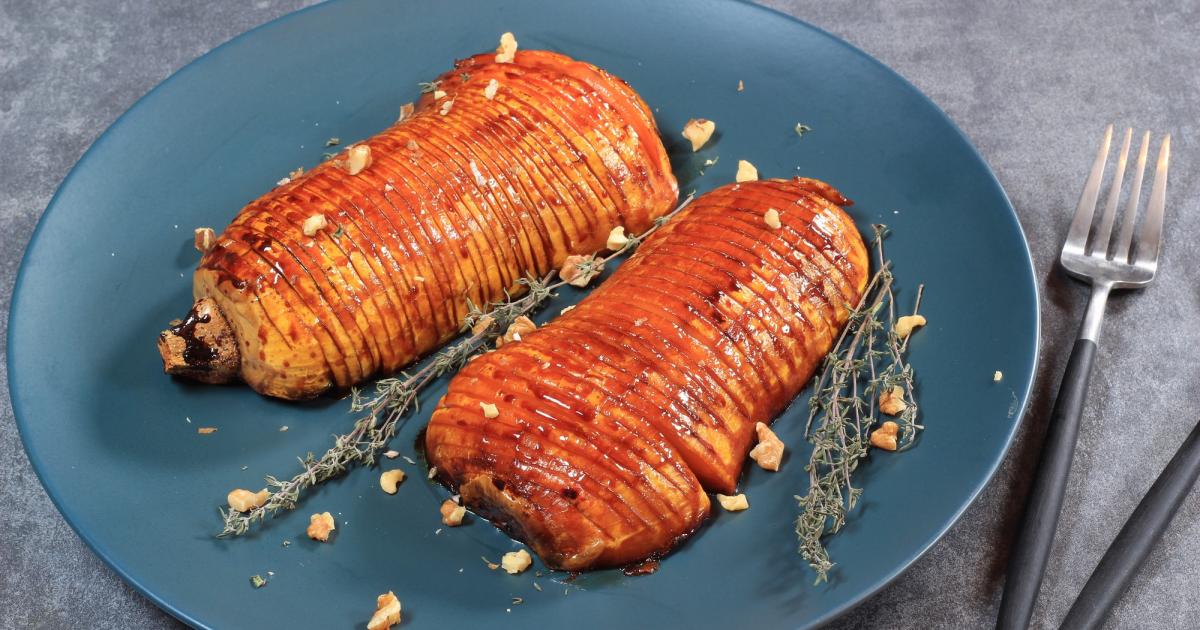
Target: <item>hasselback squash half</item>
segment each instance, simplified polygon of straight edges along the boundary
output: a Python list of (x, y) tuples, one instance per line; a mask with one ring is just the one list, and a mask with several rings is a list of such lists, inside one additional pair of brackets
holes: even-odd
[(518, 51), (510, 61), (502, 55), (482, 54), (457, 62), (401, 121), (304, 174), (294, 177), (245, 207), (204, 254), (194, 277), (195, 308), (158, 337), (166, 371), (210, 383), (241, 379), (263, 394), (290, 399), (308, 398), (400, 369), (457, 334), (470, 302), (481, 306), (523, 289), (517, 280), (559, 267), (567, 256), (601, 250), (611, 229), (619, 225), (638, 233), (676, 205), (677, 187), (650, 111), (629, 85), (595, 66), (547, 51)]
[[(725, 186), (695, 200), (579, 305), (540, 329), (468, 363), (451, 382), (428, 427), (425, 442), (429, 462), (469, 508), (531, 546), (551, 568), (583, 570), (623, 565), (666, 552), (701, 524), (711, 508), (706, 491), (733, 493), (759, 421), (770, 422), (804, 388), (865, 290), (869, 267), (867, 250), (851, 219), (839, 206), (850, 203), (828, 185), (811, 179), (753, 181)], [(780, 221), (764, 218), (772, 208)]]

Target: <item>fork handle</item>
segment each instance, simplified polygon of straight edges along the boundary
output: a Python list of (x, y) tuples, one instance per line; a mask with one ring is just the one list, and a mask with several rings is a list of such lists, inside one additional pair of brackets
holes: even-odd
[[(1068, 480), (1097, 345), (1095, 339), (1082, 336), (1075, 343), (1063, 377), (1052, 413), (1040, 461), (1019, 534), (1008, 565), (1008, 572), (996, 627), (1000, 630), (1026, 630), (1032, 615), (1052, 545)], [(1088, 330), (1088, 324), (1085, 318), (1084, 335)]]
[(1184, 499), (1188, 496), (1200, 475), (1200, 424), (1197, 424), (1129, 518), (1106, 552), (1064, 620), (1062, 628), (1066, 630), (1098, 628), (1121, 595), (1171, 521)]

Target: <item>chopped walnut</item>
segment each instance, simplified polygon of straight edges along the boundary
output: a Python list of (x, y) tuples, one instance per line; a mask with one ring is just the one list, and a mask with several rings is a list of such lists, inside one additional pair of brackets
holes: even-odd
[(276, 184), (277, 187), (286, 185), (290, 183), (292, 181), (290, 177), (284, 177), (277, 181)]
[(218, 429), (215, 427), (199, 427), (196, 432), (201, 435), (208, 435), (217, 432)]
[(448, 95), (445, 91), (439, 89), (433, 92), (433, 98), (438, 101)]
[(397, 122), (403, 121), (412, 116), (415, 110), (415, 105), (411, 102), (401, 105), (399, 115)]
[(297, 179), (304, 174), (305, 170), (303, 167), (298, 167), (289, 173), (289, 178), (293, 180)]
[(997, 383), (1002, 381), (1003, 377), (1003, 373), (1000, 371), (995, 371), (993, 377), (993, 381)]
[(521, 336), (532, 332), (537, 329), (537, 325), (526, 316), (518, 316), (510, 325), (502, 337), (498, 338), (496, 342), (497, 348), (505, 344), (521, 340)]
[(471, 331), (472, 335), (478, 335), (488, 330), (494, 323), (494, 319), (489, 314), (482, 317), (472, 326)]
[(881, 394), (879, 398), (879, 408), (883, 413), (894, 416), (903, 412), (907, 407), (904, 397), (904, 391), (902, 387), (898, 386), (894, 386)]
[(504, 555), (501, 560), (501, 567), (508, 573), (512, 575), (519, 574), (528, 568), (532, 562), (532, 557), (524, 548), (514, 552), (509, 552)]
[(690, 119), (685, 125), (682, 132), (683, 137), (691, 142), (693, 152), (697, 151), (707, 143), (715, 131), (716, 126), (714, 121), (703, 119)]
[(737, 86), (737, 91), (740, 92), (744, 91), (744, 81), (739, 79)]
[(377, 596), (377, 608), (367, 625), (367, 630), (386, 630), (401, 622), (401, 604), (393, 592), (389, 591), (388, 593)]
[(194, 245), (196, 249), (202, 253), (206, 253), (212, 249), (216, 239), (215, 231), (209, 227), (201, 227), (194, 230)]
[[(593, 278), (601, 272), (602, 265), (596, 264), (593, 255), (582, 256), (578, 255), (567, 256), (558, 274), (562, 280), (573, 286), (580, 287), (586, 287)], [(590, 267), (587, 271), (580, 269), (580, 265)]]
[(906, 338), (911, 334), (914, 329), (924, 326), (926, 323), (926, 318), (921, 315), (903, 316), (898, 318), (893, 328), (897, 335), (902, 339)]
[(870, 433), (870, 443), (875, 447), (894, 452), (897, 448), (898, 424), (891, 421), (885, 421), (875, 430)]
[(764, 220), (768, 227), (775, 229), (781, 229), (780, 212), (774, 208), (769, 208), (764, 215)]
[(436, 466), (432, 466), (429, 470), (427, 474), (427, 479), (432, 480), (437, 476), (438, 470)]
[(618, 251), (630, 242), (630, 240), (625, 234), (625, 230), (623, 226), (617, 226), (612, 229), (607, 239), (606, 246), (610, 251)]
[(321, 542), (327, 542), (331, 534), (336, 528), (335, 522), (330, 512), (310, 515), (310, 523), (306, 531), (307, 535), (313, 540)]
[(392, 469), (382, 473), (379, 479), (379, 483), (382, 490), (387, 493), (394, 495), (398, 490), (398, 486), (405, 478), (405, 474), (403, 470), (397, 469)]
[(489, 419), (498, 417), (499, 413), (496, 405), (492, 403), (479, 402), (480, 406), (482, 410), (484, 417)]
[(511, 32), (506, 32), (501, 35), (495, 58), (496, 63), (512, 63), (519, 44)]
[(247, 512), (265, 504), (269, 497), (269, 491), (264, 489), (256, 493), (243, 489), (235, 489), (228, 493), (227, 497), (227, 501), (230, 508), (238, 512)]
[(389, 450), (383, 453), (384, 456), (390, 459), (394, 459), (401, 454), (397, 451), (393, 450)]
[(748, 509), (749, 505), (745, 494), (740, 494), (731, 496), (722, 494), (717, 494), (716, 496), (719, 503), (724, 510), (732, 512), (740, 511)]
[(305, 236), (312, 237), (328, 226), (328, 222), (326, 218), (323, 214), (315, 214), (305, 219), (302, 225), (302, 231)]
[(448, 99), (444, 101), (439, 111), (440, 115), (444, 116), (450, 112), (452, 107), (454, 103), (454, 99)]
[(758, 172), (755, 166), (746, 160), (739, 160), (737, 172), (734, 180), (739, 183), (758, 180)]
[(349, 148), (347, 152), (347, 157), (345, 161), (345, 169), (351, 175), (357, 175), (370, 166), (372, 160), (370, 146), (360, 144)]
[(465, 507), (458, 504), (451, 499), (447, 499), (441, 504), (440, 509), (443, 524), (452, 527), (456, 527), (462, 524), (466, 511)]
[(755, 425), (759, 443), (749, 452), (749, 457), (757, 463), (761, 468), (771, 471), (778, 471), (780, 466), (785, 448), (784, 444), (770, 428), (765, 423), (759, 422)]
[(499, 85), (498, 81), (495, 79), (490, 79), (484, 90), (484, 96), (489, 100), (493, 100), (498, 91)]

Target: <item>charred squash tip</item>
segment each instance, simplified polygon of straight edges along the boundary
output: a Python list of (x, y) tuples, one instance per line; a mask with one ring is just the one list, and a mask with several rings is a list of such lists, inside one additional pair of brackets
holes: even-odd
[(206, 383), (218, 384), (233, 381), (238, 377), (240, 369), (240, 355), (235, 336), (228, 322), (214, 301), (209, 298), (200, 298), (182, 321), (176, 320), (158, 336), (157, 346), (163, 361), (165, 373), (184, 377)]

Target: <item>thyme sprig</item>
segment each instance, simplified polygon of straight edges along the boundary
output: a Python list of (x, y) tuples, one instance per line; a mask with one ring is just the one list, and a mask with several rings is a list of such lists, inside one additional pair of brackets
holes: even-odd
[[(418, 395), (428, 385), (440, 376), (457, 371), (472, 358), (481, 353), (519, 317), (533, 313), (567, 283), (552, 271), (541, 277), (529, 277), (518, 281), (527, 289), (523, 296), (490, 304), (486, 310), (468, 302), (468, 312), (461, 326), (469, 335), (437, 353), (420, 369), (377, 381), (372, 394), (354, 387), (350, 407), (352, 413), (363, 413), (348, 433), (334, 436), (334, 445), (318, 458), (311, 452), (299, 460), (302, 471), (288, 479), (265, 476), (269, 494), (264, 504), (245, 512), (219, 508), (225, 526), (217, 537), (243, 536), (256, 523), (262, 523), (279, 512), (294, 510), (305, 492), (358, 466), (370, 467), (376, 464), (379, 455), (388, 445), (411, 412), (419, 409)], [(692, 201), (693, 195), (689, 196), (669, 213), (657, 219), (651, 227), (642, 233), (631, 237), (624, 246), (603, 256), (587, 257), (577, 265), (583, 275), (598, 273), (606, 263), (629, 252), (664, 225)]]
[[(806, 496), (796, 496), (801, 512), (795, 523), (800, 553), (817, 575), (816, 583), (827, 582), (829, 571), (834, 567), (824, 543), (825, 536), (837, 533), (845, 524), (848, 513), (855, 508), (864, 491), (853, 484), (853, 473), (868, 454), (870, 433), (881, 418), (877, 402), (881, 393), (901, 387), (907, 407), (896, 418), (887, 418), (899, 424), (897, 452), (911, 448), (923, 427), (917, 423), (919, 408), (914, 396), (915, 380), (913, 368), (905, 359), (908, 337), (902, 338), (895, 332), (896, 310), (891, 262), (884, 255), (883, 241), (887, 234), (886, 226), (874, 225), (873, 247), (877, 256), (877, 268), (831, 352), (826, 356), (820, 375), (816, 378), (805, 433), (813, 447), (808, 465), (809, 487)], [(922, 284), (916, 294), (913, 314), (917, 313), (923, 293)]]

